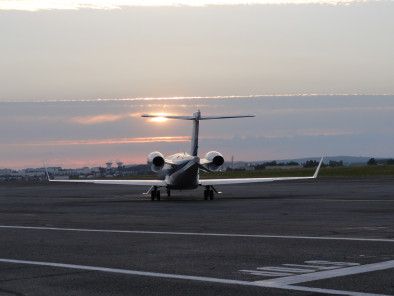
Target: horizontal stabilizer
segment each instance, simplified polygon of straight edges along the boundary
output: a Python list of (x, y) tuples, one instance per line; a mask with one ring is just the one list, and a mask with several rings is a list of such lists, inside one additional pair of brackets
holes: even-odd
[(184, 116), (166, 115), (162, 115), (146, 114), (142, 114), (141, 117), (154, 118), (165, 118), (172, 119), (191, 120), (204, 120), (221, 119), (240, 118), (251, 117), (255, 117), (255, 115), (254, 114), (240, 115), (217, 116), (199, 116), (201, 117), (195, 116)]
[(237, 115), (221, 116), (203, 116), (199, 119), (202, 120), (206, 120), (217, 119), (221, 119), (238, 118), (253, 117), (257, 116), (253, 114), (248, 114), (246, 115)]

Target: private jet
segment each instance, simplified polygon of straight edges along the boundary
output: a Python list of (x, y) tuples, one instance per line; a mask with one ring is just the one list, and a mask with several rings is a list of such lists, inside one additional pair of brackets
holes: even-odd
[(228, 116), (202, 116), (199, 110), (191, 116), (157, 115), (144, 114), (140, 117), (151, 118), (162, 118), (192, 121), (193, 126), (191, 142), (191, 149), (190, 154), (185, 152), (175, 154), (165, 157), (158, 151), (151, 152), (147, 158), (147, 162), (153, 172), (158, 173), (158, 180), (94, 180), (90, 179), (82, 180), (51, 180), (47, 171), (48, 180), (52, 182), (73, 182), (103, 184), (126, 185), (133, 185), (150, 186), (149, 190), (142, 194), (150, 195), (153, 202), (155, 200), (160, 201), (160, 188), (165, 188), (167, 192), (167, 196), (171, 196), (171, 190), (190, 190), (205, 186), (204, 195), (205, 200), (214, 200), (214, 193), (221, 194), (214, 186), (220, 185), (250, 183), (295, 180), (316, 179), (322, 163), (323, 159), (322, 157), (313, 176), (305, 177), (285, 177), (263, 178), (202, 179), (199, 178), (200, 171), (209, 172), (219, 171), (224, 162), (224, 158), (222, 154), (216, 151), (211, 151), (205, 154), (203, 158), (198, 157), (199, 122), (202, 120), (225, 119), (235, 118), (256, 117), (253, 114)]

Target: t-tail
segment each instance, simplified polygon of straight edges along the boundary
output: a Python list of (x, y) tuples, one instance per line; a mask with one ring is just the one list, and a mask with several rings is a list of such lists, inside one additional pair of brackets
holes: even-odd
[(184, 116), (162, 115), (156, 115), (144, 114), (140, 116), (145, 117), (158, 118), (158, 117), (171, 119), (192, 120), (193, 122), (193, 126), (191, 142), (191, 148), (190, 155), (195, 156), (197, 156), (198, 152), (198, 148), (199, 126), (199, 122), (200, 120), (223, 119), (236, 118), (255, 117), (255, 114), (240, 115), (218, 116), (201, 116), (201, 112), (199, 109), (198, 111), (193, 113), (193, 116)]

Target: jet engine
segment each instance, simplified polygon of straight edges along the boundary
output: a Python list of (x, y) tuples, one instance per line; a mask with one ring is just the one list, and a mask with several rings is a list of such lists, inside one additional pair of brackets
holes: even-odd
[(220, 169), (224, 162), (224, 158), (223, 158), (222, 154), (216, 151), (209, 151), (204, 157), (204, 159), (202, 159), (201, 164), (205, 167), (210, 171), (216, 171)]
[(148, 155), (147, 162), (150, 166), (151, 164), (151, 170), (154, 172), (159, 172), (163, 167), (165, 163), (165, 160), (163, 156), (160, 152), (156, 151), (154, 152), (152, 152)]

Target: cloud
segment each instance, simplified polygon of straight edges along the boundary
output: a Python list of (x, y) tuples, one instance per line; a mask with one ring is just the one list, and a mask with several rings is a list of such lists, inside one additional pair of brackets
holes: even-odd
[(111, 139), (100, 139), (78, 140), (62, 140), (48, 141), (27, 143), (13, 144), (8, 144), (8, 146), (60, 146), (81, 145), (95, 145), (114, 144), (118, 144), (141, 143), (166, 142), (186, 142), (190, 141), (190, 137), (182, 136), (176, 136), (174, 137), (168, 136), (166, 137), (139, 137), (133, 138)]
[(104, 165), (107, 159), (120, 159), (125, 163), (145, 163), (147, 154), (152, 151), (160, 151), (165, 155), (190, 150), (191, 123), (173, 120), (163, 124), (155, 124), (144, 118), (140, 118), (140, 114), (162, 112), (183, 115), (191, 115), (197, 105), (210, 105), (201, 109), (204, 115), (257, 113), (257, 117), (250, 119), (207, 121), (201, 122), (200, 137), (200, 156), (211, 150), (220, 151), (228, 160), (232, 155), (237, 160), (256, 160), (283, 159), (321, 155), (361, 155), (381, 157), (393, 157), (393, 152), (394, 96), (319, 96), (309, 95), (307, 96), (272, 96), (229, 98), (213, 98), (162, 100), (137, 100), (131, 101), (111, 100), (99, 102), (73, 101), (69, 103), (64, 101), (31, 103), (0, 103), (0, 132), (2, 139), (0, 154), (0, 167), (23, 167), (37, 165), (42, 165), (42, 159), (51, 164), (58, 163), (65, 167), (75, 167), (84, 164), (90, 166)]
[(110, 114), (101, 114), (103, 115), (89, 116), (82, 116), (74, 117), (70, 118), (70, 121), (73, 122), (80, 124), (89, 124), (87, 125), (96, 124), (110, 122), (116, 121), (129, 117), (129, 115), (128, 114), (124, 115)]
[[(240, 0), (119, 0), (97, 1), (80, 0), (72, 1), (61, 0), (57, 1), (50, 0), (42, 1), (26, 1), (28, 0), (17, 1), (5, 0), (0, 3), (0, 10), (21, 10), (28, 11), (51, 10), (67, 10), (90, 9), (96, 9), (107, 10), (118, 9), (129, 6), (146, 6), (150, 7), (161, 6), (179, 6), (200, 7), (216, 5), (276, 5), (299, 4), (317, 4), (346, 5), (354, 3), (377, 2), (383, 2), (383, 0), (256, 0), (252, 1)], [(390, 0), (387, 0), (384, 2), (394, 2)]]
[(330, 113), (339, 112), (347, 113), (356, 112), (394, 112), (394, 106), (361, 106), (339, 107), (305, 107), (303, 106), (298, 108), (285, 108), (277, 109), (263, 110), (258, 113), (261, 114), (283, 114), (298, 113), (296, 112), (303, 113), (325, 113), (332, 112)]
[(300, 136), (305, 136), (309, 137), (314, 136), (344, 136), (357, 135), (358, 133), (353, 132), (349, 131), (335, 130), (331, 130), (311, 129), (305, 129), (303, 130), (297, 131), (297, 135)]
[[(5, 100), (1, 100), (0, 103), (9, 103), (13, 104), (24, 103), (61, 103), (74, 102), (78, 103), (87, 102), (99, 102), (103, 103), (108, 102), (133, 102), (140, 101), (141, 104), (135, 106), (144, 107), (165, 107), (169, 106), (174, 107), (208, 107), (213, 105), (201, 104), (181, 104), (177, 105), (171, 103), (174, 101), (213, 100), (244, 99), (261, 99), (297, 97), (320, 97), (324, 96), (331, 97), (356, 97), (360, 96), (383, 97), (394, 96), (394, 93), (352, 93), (348, 94), (344, 93), (300, 93), (288, 94), (285, 93), (281, 94), (271, 94), (239, 95), (213, 96), (189, 96), (167, 97), (152, 97), (120, 98), (108, 98), (86, 99), (61, 99), (39, 100), (22, 100), (14, 99), (9, 101)], [(171, 105), (156, 103), (148, 103), (151, 101), (168, 101)]]
[[(146, 143), (169, 142), (191, 142), (190, 136), (162, 136), (160, 137), (143, 137), (125, 138), (103, 139), (74, 140), (62, 140), (46, 141), (26, 143), (19, 143), (3, 144), (9, 146), (63, 146), (86, 145), (97, 145), (120, 144), (125, 144)], [(223, 136), (219, 137), (215, 136), (200, 136), (199, 138), (200, 140), (207, 139), (220, 139), (225, 140), (232, 139), (232, 136)]]

